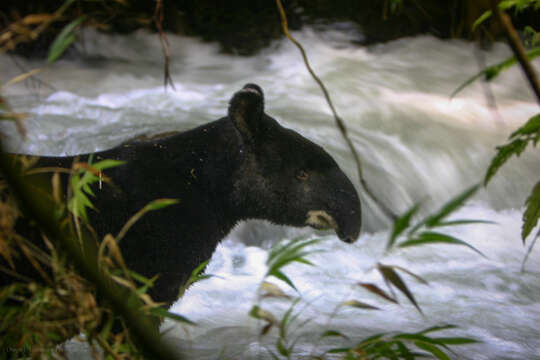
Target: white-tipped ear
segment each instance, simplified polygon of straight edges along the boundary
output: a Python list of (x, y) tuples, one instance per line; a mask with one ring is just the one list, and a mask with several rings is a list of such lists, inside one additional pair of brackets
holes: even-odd
[(246, 84), (243, 89), (234, 94), (229, 103), (228, 115), (245, 142), (252, 142), (259, 132), (260, 131), (262, 118), (264, 111), (264, 96), (262, 90), (258, 85), (252, 84)]

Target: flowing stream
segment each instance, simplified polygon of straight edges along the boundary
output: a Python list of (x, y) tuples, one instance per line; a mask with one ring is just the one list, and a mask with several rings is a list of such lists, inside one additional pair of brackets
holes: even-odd
[[(206, 271), (216, 276), (195, 285), (170, 309), (196, 322), (197, 326), (176, 325), (166, 320), (167, 341), (181, 348), (194, 359), (267, 359), (276, 349), (277, 330), (259, 336), (265, 322), (251, 318), (247, 313), (255, 303), (280, 318), (293, 302), (285, 299), (258, 299), (257, 290), (267, 270), (265, 262), (271, 244), (301, 235), (324, 239), (309, 258), (316, 266), (294, 263), (284, 270), (298, 288), (298, 293), (277, 279), (268, 279), (293, 297), (302, 296), (292, 312), (299, 315), (290, 329), (289, 340), (298, 338), (292, 358), (305, 358), (331, 348), (348, 345), (379, 332), (414, 332), (436, 325), (453, 324), (459, 327), (441, 332), (440, 336), (467, 336), (481, 341), (477, 344), (453, 347), (452, 358), (477, 359), (540, 359), (540, 245), (533, 249), (524, 271), (520, 269), (527, 249), (519, 238), (525, 200), (540, 177), (540, 152), (531, 148), (518, 158), (511, 159), (487, 186), (451, 218), (456, 219), (481, 219), (496, 223), (447, 227), (444, 232), (468, 242), (487, 256), (483, 257), (465, 246), (445, 245), (404, 248), (385, 254), (385, 247), (392, 227), (374, 203), (362, 193), (364, 229), (360, 238), (353, 246), (341, 242), (332, 234), (276, 226), (259, 221), (240, 224), (218, 247)], [(13, 109), (31, 114), (25, 123), (28, 133), (25, 140), (18, 137), (13, 124), (1, 125), (12, 151), (46, 155), (73, 154), (109, 148), (135, 135), (189, 128), (224, 116), (230, 96), (248, 82), (258, 83), (265, 91), (267, 112), (285, 126), (292, 128), (326, 148), (355, 183), (359, 183), (353, 160), (337, 129), (321, 92), (307, 72), (296, 48), (282, 40), (255, 56), (241, 57), (219, 54), (217, 45), (170, 35), (172, 57), (171, 72), (176, 89), (163, 89), (163, 60), (157, 36), (140, 32), (127, 36), (113, 36), (87, 31), (78, 48), (84, 56), (46, 66), (42, 62), (0, 56), (0, 81), (4, 83), (25, 69), (42, 68), (38, 81), (30, 79), (3, 90)], [(462, 41), (444, 41), (428, 36), (403, 39), (367, 48), (350, 43), (357, 33), (343, 25), (321, 32), (310, 28), (295, 34), (306, 48), (314, 69), (325, 82), (361, 156), (366, 181), (380, 200), (400, 214), (419, 202), (424, 216), (473, 184), (481, 182), (497, 145), (504, 144), (510, 133), (539, 111), (518, 67), (511, 68), (487, 87), (480, 83), (473, 84), (451, 100), (449, 94), (479, 69), (473, 45)], [(360, 281), (385, 285), (374, 267), (378, 262), (404, 267), (429, 281), (429, 286), (403, 275), (425, 315), (421, 315), (400, 293), (400, 306), (385, 301), (356, 286)], [(491, 64), (511, 55), (505, 44), (496, 44), (491, 50), (482, 52)], [(338, 309), (338, 304), (351, 299), (367, 302), (381, 308), (377, 311), (343, 307)], [(327, 329), (339, 330), (349, 338), (317, 340)], [(74, 360), (85, 350), (73, 342), (67, 346)], [(496, 97), (496, 107), (487, 105), (490, 91)]]

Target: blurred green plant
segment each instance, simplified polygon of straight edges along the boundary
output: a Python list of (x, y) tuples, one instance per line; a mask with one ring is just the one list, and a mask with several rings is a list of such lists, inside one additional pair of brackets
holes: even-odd
[(108, 180), (103, 174), (104, 170), (122, 165), (126, 162), (114, 160), (103, 160), (96, 163), (92, 163), (92, 156), (89, 156), (88, 163), (80, 162), (75, 162), (73, 165), (73, 171), (71, 175), (71, 183), (72, 197), (68, 201), (68, 209), (76, 216), (88, 223), (87, 208), (95, 209), (88, 196), (96, 197), (92, 189), (91, 190), (91, 185), (97, 182), (101, 183)]
[[(479, 17), (474, 24), (474, 29), (494, 14), (492, 10), (497, 10), (499, 21), (507, 31), (509, 43), (514, 53), (512, 57), (495, 65), (487, 67), (467, 80), (452, 93), (451, 98), (472, 83), (482, 77), (487, 81), (493, 80), (503, 71), (515, 64), (519, 61), (523, 70), (540, 105), (539, 83), (536, 73), (529, 62), (540, 55), (540, 46), (525, 52), (520, 40), (517, 36), (509, 19), (503, 11), (505, 10), (514, 9), (514, 14), (518, 14), (531, 6), (537, 12), (540, 8), (540, 0), (504, 0), (494, 6)], [(484, 181), (484, 186), (488, 186), (488, 184), (503, 165), (513, 156), (519, 157), (527, 148), (536, 147), (540, 139), (540, 113), (530, 118), (527, 122), (509, 136), (509, 143), (496, 147), (496, 153), (487, 169)], [(525, 203), (526, 208), (523, 214), (521, 236), (523, 244), (526, 245), (526, 240), (537, 225), (540, 218), (540, 181), (533, 188)], [(529, 39), (529, 46), (536, 46), (540, 39), (540, 35), (530, 26), (526, 26), (524, 33)], [(524, 269), (525, 263), (540, 234), (540, 229), (532, 238), (531, 243), (523, 260), (522, 269)]]
[(416, 333), (381, 333), (367, 337), (351, 347), (335, 348), (327, 351), (327, 354), (342, 354), (344, 360), (390, 359), (395, 360), (401, 359), (408, 360), (430, 357), (442, 360), (451, 360), (447, 353), (451, 351), (449, 346), (466, 345), (478, 343), (476, 340), (464, 337), (435, 337), (431, 334), (444, 330), (455, 329), (455, 325), (446, 325), (444, 326), (431, 327)]
[[(303, 311), (295, 311), (302, 297), (299, 291), (292, 281), (284, 272), (283, 268), (294, 262), (314, 266), (306, 257), (311, 254), (320, 252), (315, 245), (320, 244), (321, 239), (297, 238), (292, 240), (279, 242), (271, 248), (266, 262), (268, 269), (259, 287), (257, 300), (248, 314), (252, 317), (264, 322), (259, 336), (267, 335), (274, 327), (278, 332), (274, 349), (267, 349), (273, 359), (294, 358), (295, 346), (302, 335), (300, 331), (311, 319), (301, 320), (300, 315)], [(457, 328), (451, 324), (426, 329), (416, 333), (399, 332), (383, 333), (371, 336), (348, 347), (333, 348), (317, 355), (315, 350), (320, 340), (326, 338), (338, 338), (350, 343), (350, 337), (338, 329), (330, 329), (325, 331), (314, 341), (312, 358), (319, 359), (333, 358), (336, 354), (341, 354), (343, 359), (415, 359), (429, 356), (439, 359), (449, 359), (450, 346), (474, 344), (476, 340), (465, 337), (433, 337), (432, 333)], [(467, 189), (450, 200), (435, 212), (421, 218), (417, 221), (413, 221), (420, 207), (416, 205), (395, 220), (387, 242), (385, 254), (393, 250), (428, 245), (448, 244), (466, 247), (483, 256), (481, 252), (466, 242), (437, 230), (441, 228), (491, 222), (480, 220), (461, 219), (453, 220), (448, 219), (474, 195), (480, 186), (476, 185)], [(419, 313), (424, 314), (413, 293), (399, 273), (404, 273), (422, 283), (428, 284), (423, 278), (400, 266), (383, 264), (380, 260), (374, 268), (380, 275), (388, 290), (374, 283), (361, 282), (356, 285), (383, 300), (395, 304), (400, 304), (395, 290), (401, 292), (415, 307)], [(282, 299), (292, 303), (280, 318), (264, 308), (260, 303), (267, 298)], [(329, 321), (343, 308), (354, 308), (362, 310), (381, 310), (377, 306), (355, 299), (348, 299), (337, 304), (334, 311), (330, 316)], [(277, 285), (268, 281), (272, 277), (281, 280), (296, 292), (300, 297), (291, 297)]]
[[(0, 348), (15, 350), (0, 353), (0, 359), (9, 358), (22, 354), (26, 356), (55, 358), (59, 355), (56, 344), (82, 332), (92, 351), (97, 354), (96, 343), (100, 346), (108, 359), (139, 358), (141, 354), (139, 346), (140, 338), (134, 339), (122, 317), (118, 317), (117, 308), (97, 297), (95, 286), (75, 272), (65, 250), (51, 238), (44, 237), (45, 246), (41, 246), (18, 234), (15, 227), (18, 218), (24, 215), (18, 208), (9, 188), (0, 178), (0, 213), (2, 219), (0, 229), (0, 255), (8, 265), (0, 265), (0, 271), (13, 279), (12, 283), (0, 288)], [(86, 209), (94, 207), (87, 195), (94, 195), (91, 187), (108, 180), (103, 172), (112, 167), (121, 165), (121, 162), (106, 160), (91, 164), (75, 161), (71, 169), (49, 168), (36, 168), (37, 157), (11, 156), (7, 161), (25, 177), (33, 177), (53, 172), (49, 179), (50, 189), (32, 185), (34, 190), (51, 199), (47, 207), (49, 214), (55, 207), (53, 219), (64, 225), (70, 221), (82, 221), (86, 228), (91, 226), (87, 223)], [(178, 200), (168, 199), (159, 199), (151, 202), (130, 218), (116, 237), (107, 233), (96, 250), (95, 261), (100, 273), (107, 278), (125, 290), (124, 307), (138, 310), (141, 317), (154, 319), (156, 333), (160, 322), (164, 317), (190, 325), (195, 324), (183, 316), (168, 311), (153, 301), (146, 293), (157, 277), (149, 279), (128, 269), (123, 259), (118, 242), (134, 223), (149, 211), (154, 211), (175, 204)], [(93, 259), (91, 244), (94, 240), (78, 227), (76, 235), (71, 227), (62, 227), (71, 230), (71, 236), (79, 239), (77, 245), (86, 258)], [(16, 268), (21, 255), (43, 277), (43, 282), (36, 282), (35, 275), (28, 279), (26, 270)], [(57, 171), (62, 171), (71, 177), (68, 192), (62, 189)], [(113, 324), (121, 320), (123, 328), (112, 331)], [(63, 200), (59, 194), (72, 194)], [(71, 202), (75, 197), (80, 202)], [(159, 356), (166, 354), (164, 349)]]
[[(487, 67), (469, 78), (454, 90), (450, 96), (452, 98), (456, 96), (457, 94), (477, 80), (482, 79), (488, 82), (495, 79), (502, 72), (508, 69), (519, 62), (515, 56), (512, 56), (507, 59), (503, 61), (493, 65)], [(532, 60), (539, 56), (540, 56), (540, 46), (527, 51), (526, 53), (529, 60)]]
[[(537, 12), (540, 8), (540, 0), (503, 0), (498, 3), (498, 5), (501, 10), (513, 10), (515, 15), (517, 15), (529, 8), (533, 8)], [(482, 24), (493, 15), (491, 10), (487, 10), (473, 23), (472, 27), (473, 31), (477, 29), (478, 26)]]
[(312, 239), (300, 237), (285, 243), (278, 243), (271, 248), (266, 262), (268, 269), (265, 278), (272, 276), (286, 283), (295, 290), (298, 291), (298, 290), (292, 281), (283, 273), (282, 268), (293, 262), (298, 262), (307, 265), (314, 266), (310, 261), (306, 259), (306, 256), (317, 251), (319, 250), (306, 250), (307, 247), (320, 243), (321, 239)]
[(58, 34), (53, 42), (50, 47), (47, 59), (47, 62), (50, 63), (54, 62), (61, 57), (66, 50), (77, 40), (76, 32), (77, 28), (88, 18), (86, 16), (82, 15), (65, 26), (62, 31)]

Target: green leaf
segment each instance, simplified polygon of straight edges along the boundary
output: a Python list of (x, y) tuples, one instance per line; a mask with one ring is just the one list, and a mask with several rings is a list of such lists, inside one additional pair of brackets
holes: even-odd
[(288, 309), (283, 316), (279, 324), (279, 335), (282, 339), (287, 337), (287, 332), (289, 328), (296, 320), (300, 314), (302, 312), (298, 312), (294, 315), (293, 312), (297, 304), (300, 302), (301, 298), (296, 298)]
[(383, 338), (386, 334), (384, 333), (377, 333), (379, 334), (372, 335), (360, 341), (359, 346), (361, 346), (375, 342), (376, 342)]
[(474, 344), (479, 343), (479, 341), (474, 339), (461, 337), (438, 337), (432, 339), (438, 343), (446, 345), (463, 345)]
[(397, 303), (397, 300), (383, 290), (378, 287), (377, 285), (370, 283), (359, 283), (358, 285), (382, 298), (383, 298), (393, 303)]
[[(472, 83), (482, 77), (486, 80), (491, 80), (497, 76), (503, 71), (509, 68), (517, 63), (517, 59), (513, 56), (503, 61), (488, 67), (468, 79), (455, 90), (450, 96), (452, 98), (459, 93), (459, 92)], [(539, 56), (540, 56), (540, 47), (535, 47), (537, 48), (532, 49), (527, 52), (527, 57), (531, 60)]]
[(394, 270), (391, 266), (387, 266), (382, 264), (377, 265), (379, 271), (387, 283), (391, 283), (393, 285), (402, 292), (417, 309), (421, 314), (423, 314), (422, 310), (417, 303), (413, 295), (399, 275)]
[(337, 354), (346, 353), (350, 351), (352, 349), (348, 348), (333, 348), (335, 349), (331, 349), (326, 353), (333, 354)]
[(380, 309), (374, 306), (361, 301), (355, 300), (347, 300), (349, 301), (345, 301), (340, 304), (341, 307), (352, 307), (361, 309), (374, 310), (380, 310)]
[(169, 199), (165, 198), (163, 199), (159, 199), (152, 201), (145, 206), (145, 210), (148, 211), (154, 211), (179, 203), (179, 199)]
[(103, 170), (114, 167), (120, 166), (126, 163), (126, 161), (117, 160), (111, 159), (106, 159), (92, 164), (89, 162), (90, 165), (94, 168), (98, 170)]
[(519, 156), (527, 147), (528, 141), (518, 138), (506, 145), (497, 147), (498, 152), (492, 160), (485, 176), (484, 185), (487, 185), (491, 179), (505, 162), (513, 155)]
[(83, 15), (64, 27), (63, 29), (57, 36), (50, 47), (47, 60), (48, 63), (51, 63), (57, 60), (65, 51), (76, 39), (74, 31), (85, 19), (86, 21), (86, 16)]
[(308, 239), (298, 238), (288, 242), (284, 245), (280, 244), (275, 245), (270, 251), (268, 258), (266, 262), (268, 269), (266, 276), (273, 276), (285, 282), (294, 289), (298, 291), (292, 282), (281, 270), (284, 267), (292, 262), (297, 262), (309, 265), (314, 265), (304, 257), (317, 251), (305, 251), (306, 247), (320, 242), (320, 239)]
[(426, 280), (410, 271), (402, 267), (394, 265), (395, 266), (391, 266), (396, 270), (399, 270), (413, 277), (418, 281), (426, 285), (430, 285), (429, 284)]
[(259, 320), (263, 320), (267, 322), (267, 325), (263, 327), (262, 332), (261, 330), (261, 335), (265, 335), (274, 325), (278, 324), (277, 320), (276, 319), (273, 315), (273, 314), (268, 311), (261, 309), (259, 306), (255, 305), (250, 309), (249, 316)]
[(423, 330), (418, 333), (421, 334), (426, 334), (432, 332), (436, 332), (444, 330), (452, 329), (456, 329), (457, 327), (456, 325), (448, 324), (444, 325), (434, 326)]
[(474, 185), (457, 196), (444, 205), (440, 211), (436, 214), (426, 219), (425, 224), (428, 228), (436, 226), (440, 224), (440, 221), (461, 207), (478, 189), (479, 185)]
[(525, 266), (528, 259), (537, 241), (540, 236), (540, 229), (533, 238), (533, 239), (527, 250), (527, 251), (523, 259), (521, 268), (521, 272), (524, 272), (525, 270)]
[(114, 318), (113, 316), (109, 316), (106, 323), (105, 324), (101, 330), (100, 335), (102, 338), (106, 339), (108, 336), (112, 328), (112, 326), (114, 322)]
[(496, 222), (485, 220), (453, 220), (451, 221), (441, 222), (437, 225), (433, 227), (439, 227), (456, 226), (460, 225), (479, 224), (496, 224)]
[(276, 345), (276, 347), (278, 351), (282, 356), (286, 356), (287, 358), (290, 354), (290, 351), (283, 343), (281, 338), (278, 338)]
[(486, 256), (483, 253), (466, 242), (456, 238), (445, 234), (434, 232), (426, 232), (419, 234), (416, 238), (408, 240), (399, 244), (399, 247), (407, 247), (441, 243), (446, 244), (460, 245), (468, 247), (484, 257)]
[(525, 240), (530, 233), (536, 226), (540, 217), (540, 182), (538, 182), (533, 189), (525, 204), (526, 205), (526, 209), (523, 215), (522, 235), (522, 239), (525, 244)]
[(148, 278), (134, 271), (128, 269), (128, 272), (131, 277), (140, 283), (145, 285), (148, 287), (153, 287), (154, 283), (157, 279), (157, 275), (152, 278)]
[(349, 339), (348, 337), (339, 331), (335, 330), (326, 330), (321, 336), (321, 338), (328, 337), (340, 337), (345, 339)]
[(415, 205), (410, 209), (402, 216), (395, 221), (393, 226), (393, 230), (387, 244), (386, 250), (389, 250), (394, 244), (398, 236), (406, 229), (410, 226), (410, 221), (412, 217), (418, 211), (419, 205)]
[(273, 276), (283, 281), (293, 288), (295, 290), (298, 292), (298, 290), (292, 281), (282, 272), (278, 270), (274, 270), (274, 271), (268, 273), (268, 276)]
[(183, 316), (170, 312), (165, 309), (161, 307), (156, 307), (149, 310), (150, 313), (159, 317), (168, 318), (174, 320), (178, 322), (185, 323), (191, 325), (195, 325), (197, 324)]
[(410, 235), (414, 234), (416, 231), (424, 225), (429, 228), (444, 226), (442, 220), (461, 207), (478, 189), (479, 185), (474, 185), (455, 197), (445, 204), (443, 206), (436, 214), (427, 217), (416, 224), (408, 233)]
[(437, 359), (442, 360), (450, 360), (450, 359), (446, 353), (440, 349), (435, 345), (429, 343), (418, 341), (414, 343), (417, 347), (423, 350), (427, 351), (436, 357)]
[(491, 17), (492, 13), (491, 10), (487, 10), (473, 23), (472, 27), (472, 31), (475, 31), (478, 26), (490, 17)]
[(540, 132), (540, 114), (537, 114), (529, 119), (526, 123), (517, 130), (510, 135), (510, 138), (513, 138), (519, 135), (526, 135), (535, 134), (539, 132)]
[(435, 344), (437, 344), (437, 342), (431, 338), (422, 334), (423, 333), (401, 333), (394, 336), (393, 335), (393, 339), (398, 339), (412, 341), (420, 341)]
[(400, 341), (396, 341), (395, 344), (398, 349), (398, 358), (401, 358), (405, 360), (414, 360), (417, 356), (418, 358), (420, 354), (411, 352), (407, 346), (402, 342)]

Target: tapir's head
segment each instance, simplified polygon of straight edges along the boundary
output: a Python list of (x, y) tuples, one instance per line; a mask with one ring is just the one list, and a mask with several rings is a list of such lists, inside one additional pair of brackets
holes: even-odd
[(240, 143), (240, 165), (233, 178), (234, 201), (241, 210), (243, 217), (265, 219), (278, 224), (296, 226), (309, 226), (319, 229), (333, 228), (341, 240), (351, 243), (358, 238), (361, 226), (361, 207), (358, 195), (353, 185), (334, 160), (324, 149), (292, 130), (283, 127), (275, 120), (264, 113), (264, 98), (262, 89), (254, 84), (248, 84), (231, 98), (229, 106), (228, 117), (233, 124)]

